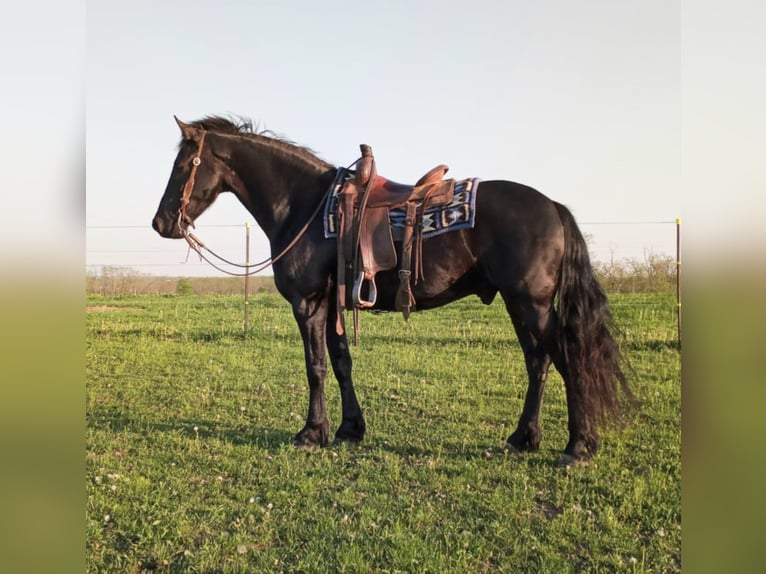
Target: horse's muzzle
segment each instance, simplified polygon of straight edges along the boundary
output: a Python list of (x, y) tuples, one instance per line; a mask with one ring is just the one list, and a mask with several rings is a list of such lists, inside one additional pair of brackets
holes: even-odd
[(152, 221), (152, 227), (159, 235), (165, 238), (182, 238), (183, 236), (181, 229), (179, 227), (177, 219), (168, 218), (157, 214)]

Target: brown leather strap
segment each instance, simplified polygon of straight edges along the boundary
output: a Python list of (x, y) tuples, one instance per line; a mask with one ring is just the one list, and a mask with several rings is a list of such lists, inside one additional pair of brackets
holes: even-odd
[[(356, 232), (356, 236), (353, 243), (353, 250), (355, 254), (358, 250), (359, 246), (359, 232), (360, 226), (373, 185), (377, 176), (374, 157), (370, 146), (361, 144), (362, 156), (360, 160), (356, 175), (356, 182), (360, 189), (363, 189), (354, 220), (353, 228)], [(358, 269), (356, 263), (353, 274), (356, 277)], [(355, 195), (359, 195), (358, 190)]]
[(401, 311), (406, 321), (415, 304), (415, 300), (411, 287), (411, 259), (414, 235), (416, 226), (418, 221), (417, 210), (417, 204), (408, 202), (406, 214), (404, 234), (402, 244), (402, 254), (399, 272), (400, 283), (395, 302), (397, 310)]
[(205, 138), (207, 132), (203, 130), (200, 137), (196, 154), (192, 160), (192, 166), (189, 177), (182, 191), (178, 222), (180, 228), (180, 223), (184, 221), (194, 227), (193, 222), (186, 213), (186, 207), (190, 201), (191, 196), (193, 192), (196, 176), (197, 168), (201, 163), (201, 159)]
[(336, 333), (342, 336), (344, 329), (342, 316), (347, 306), (347, 267), (351, 265), (354, 257), (355, 235), (354, 222), (355, 218), (354, 211), (354, 205), (356, 194), (356, 185), (353, 180), (349, 180), (343, 186), (338, 207), (337, 238), (337, 269), (336, 274), (337, 290), (336, 303), (337, 307), (336, 326)]
[(339, 230), (343, 245), (346, 260), (350, 262), (356, 243), (354, 235), (357, 229), (355, 222), (354, 206), (357, 194), (357, 189), (356, 185), (353, 181), (349, 181), (344, 186), (342, 190), (342, 200), (339, 205), (341, 218)]
[(347, 222), (346, 224), (347, 215), (346, 215), (343, 202), (340, 202), (338, 211), (337, 234), (337, 259), (336, 282), (337, 286), (336, 293), (336, 334), (341, 335), (344, 333), (343, 315), (346, 307), (346, 245), (347, 241), (345, 236), (348, 231), (346, 230)]

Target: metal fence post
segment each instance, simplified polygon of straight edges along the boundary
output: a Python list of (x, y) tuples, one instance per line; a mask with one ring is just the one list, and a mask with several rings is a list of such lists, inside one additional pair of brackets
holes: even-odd
[(678, 341), (680, 346), (681, 340), (681, 333), (682, 319), (681, 315), (682, 311), (681, 294), (681, 247), (680, 243), (681, 239), (681, 219), (680, 217), (676, 219), (676, 285), (677, 307), (677, 319)]
[(250, 222), (245, 222), (246, 234), (245, 257), (244, 299), (244, 334), (247, 336), (249, 327), (249, 274), (250, 242)]

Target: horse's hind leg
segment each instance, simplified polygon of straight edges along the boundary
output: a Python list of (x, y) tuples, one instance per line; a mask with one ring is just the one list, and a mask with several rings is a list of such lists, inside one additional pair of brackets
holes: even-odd
[(327, 344), (332, 367), (340, 388), (342, 407), (342, 422), (335, 435), (334, 443), (347, 442), (360, 442), (363, 438), (366, 430), (364, 418), (356, 396), (352, 380), (352, 361), (345, 332), (341, 335), (337, 335), (335, 323), (332, 319), (335, 313), (331, 306), (330, 319), (327, 323)]
[(544, 389), (549, 368), (552, 362), (564, 380), (567, 400), (569, 440), (560, 464), (567, 465), (587, 458), (595, 453), (599, 444), (598, 432), (590, 420), (585, 409), (585, 399), (581, 388), (576, 385), (571, 373), (568, 372), (559, 341), (558, 322), (556, 312), (552, 306), (525, 305), (523, 310), (506, 303), (524, 354), (529, 380), (529, 384), (522, 413), (517, 428), (507, 440), (506, 449), (516, 452), (537, 450), (541, 439), (539, 421)]
[(569, 440), (560, 464), (565, 465), (586, 459), (597, 451), (599, 444), (599, 435), (587, 412), (586, 397), (582, 388), (568, 369), (560, 343), (560, 328), (557, 314), (551, 303), (548, 307), (531, 304), (522, 311), (509, 310), (524, 353), (529, 379), (529, 386), (518, 428), (508, 439), (509, 450), (535, 450), (540, 441), (539, 418), (544, 387), (551, 362), (561, 375), (565, 385), (567, 405)]
[(529, 381), (522, 412), (516, 429), (507, 439), (506, 448), (512, 452), (535, 451), (539, 448), (542, 437), (539, 421), (547, 375), (552, 360), (546, 351), (543, 339), (550, 335), (550, 312), (530, 311), (523, 313), (505, 303), (510, 315), (523, 352)]

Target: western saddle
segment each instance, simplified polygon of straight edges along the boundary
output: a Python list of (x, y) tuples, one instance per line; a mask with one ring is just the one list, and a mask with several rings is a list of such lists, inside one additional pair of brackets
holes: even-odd
[[(358, 310), (374, 307), (377, 297), (375, 276), (378, 272), (395, 269), (398, 261), (395, 241), (400, 242), (399, 285), (394, 306), (407, 319), (415, 304), (412, 288), (422, 276), (422, 218), (426, 209), (451, 203), (454, 195), (455, 179), (443, 179), (449, 167), (440, 164), (429, 171), (413, 185), (400, 184), (377, 175), (374, 157), (370, 146), (363, 144), (359, 146), (363, 155), (357, 162), (355, 174), (345, 182), (341, 190), (338, 206), (337, 246), (338, 252), (338, 313), (336, 328), (339, 335), (343, 333), (342, 313), (349, 306), (354, 309), (355, 344), (358, 327)], [(406, 211), (404, 230), (391, 228), (389, 211), (399, 209)], [(350, 275), (353, 283), (349, 302), (346, 287)], [(413, 247), (415, 252), (413, 265)]]

